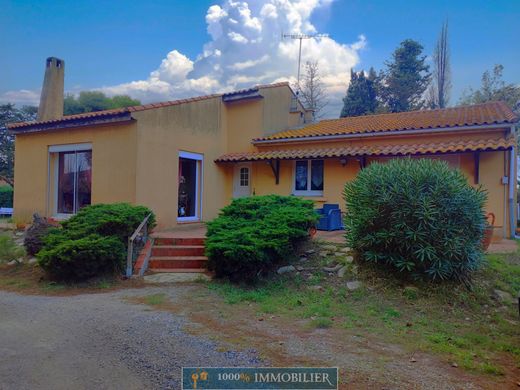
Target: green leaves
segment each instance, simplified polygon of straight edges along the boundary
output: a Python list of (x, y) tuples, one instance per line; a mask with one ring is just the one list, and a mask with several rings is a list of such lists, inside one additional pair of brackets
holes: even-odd
[(217, 277), (226, 277), (235, 282), (254, 282), (259, 276), (268, 272), (280, 262), (293, 256), (293, 250), (296, 243), (307, 238), (309, 227), (314, 226), (318, 217), (313, 208), (313, 202), (294, 197), (287, 197), (275, 195), (267, 195), (235, 199), (231, 204), (222, 209), (219, 217), (207, 224), (208, 228), (206, 244), (206, 253), (209, 259), (208, 268), (216, 272)]
[(450, 169), (447, 163), (428, 159), (416, 159), (405, 158), (392, 160), (385, 164), (374, 163), (360, 172), (355, 180), (346, 184), (343, 193), (346, 204), (345, 226), (348, 244), (361, 254), (362, 258), (367, 261), (388, 265), (400, 272), (417, 275), (436, 280), (453, 278), (464, 280), (470, 272), (478, 268), (482, 260), (481, 241), (485, 225), (484, 206), (487, 197), (485, 191), (471, 187), (464, 176), (460, 171)]

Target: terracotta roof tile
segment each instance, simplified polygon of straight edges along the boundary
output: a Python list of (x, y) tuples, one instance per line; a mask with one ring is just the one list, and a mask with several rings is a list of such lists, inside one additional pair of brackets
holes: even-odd
[[(106, 117), (128, 112), (135, 112), (158, 108), (171, 106), (193, 102), (201, 101), (223, 96), (223, 94), (211, 94), (209, 95), (200, 96), (169, 101), (159, 102), (123, 108), (85, 113), (65, 116), (61, 118), (44, 121), (24, 122), (12, 123), (8, 125), (8, 128), (13, 130), (15, 129), (38, 125), (52, 124), (77, 120), (82, 119), (97, 118)], [(271, 88), (290, 85), (286, 82), (265, 85), (258, 85), (252, 88)]]
[(334, 135), (353, 134), (392, 131), (399, 131), (480, 125), (492, 124), (515, 123), (519, 119), (504, 102), (490, 102), (477, 105), (456, 107), (443, 109), (381, 114), (326, 120), (310, 124), (302, 128), (286, 130), (263, 138), (256, 139), (255, 141), (328, 136)]
[(460, 140), (431, 143), (404, 144), (400, 145), (391, 144), (387, 145), (372, 145), (350, 146), (331, 148), (307, 148), (287, 150), (262, 151), (254, 152), (235, 153), (225, 154), (214, 161), (216, 162), (229, 162), (258, 161), (276, 159), (285, 159), (289, 160), (298, 159), (320, 158), (370, 156), (393, 156), (418, 155), (442, 153), (465, 152), (499, 150), (504, 150), (513, 147), (516, 142), (514, 137), (489, 140), (476, 140), (472, 141)]

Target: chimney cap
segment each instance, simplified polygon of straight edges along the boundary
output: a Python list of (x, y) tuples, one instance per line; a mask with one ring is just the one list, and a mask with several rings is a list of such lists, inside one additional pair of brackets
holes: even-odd
[(55, 66), (60, 68), (64, 67), (65, 62), (61, 59), (56, 57), (48, 57), (46, 60), (46, 64), (48, 68), (49, 66), (50, 68), (51, 64)]

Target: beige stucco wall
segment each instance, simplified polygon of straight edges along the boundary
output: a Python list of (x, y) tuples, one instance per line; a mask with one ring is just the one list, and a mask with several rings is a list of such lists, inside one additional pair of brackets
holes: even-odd
[(54, 186), (53, 182), (48, 180), (48, 147), (54, 145), (92, 143), (92, 203), (135, 202), (136, 142), (136, 123), (117, 125), (89, 127), (79, 129), (29, 134), (17, 134), (15, 141), (15, 176), (14, 199), (14, 220), (18, 222), (29, 222), (33, 213), (37, 212), (43, 215), (52, 216), (54, 209), (53, 195), (48, 193)]
[(222, 129), (222, 112), (221, 101), (218, 97), (201, 101), (138, 112), (133, 115), (137, 120), (137, 145), (136, 202), (148, 206), (157, 214), (158, 229), (176, 226), (177, 222), (179, 151), (191, 152), (203, 155), (203, 180), (202, 215), (203, 219), (213, 218), (226, 201), (223, 190), (227, 182), (225, 173), (212, 162), (225, 151), (225, 133)]

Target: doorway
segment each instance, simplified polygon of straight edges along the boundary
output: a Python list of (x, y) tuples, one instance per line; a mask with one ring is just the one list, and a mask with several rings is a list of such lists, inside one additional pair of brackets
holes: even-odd
[(233, 196), (235, 198), (243, 197), (251, 195), (251, 163), (242, 163), (235, 165), (234, 170)]
[(202, 168), (203, 156), (195, 153), (181, 151), (179, 154), (178, 191), (177, 219), (179, 222), (200, 221), (202, 208)]

